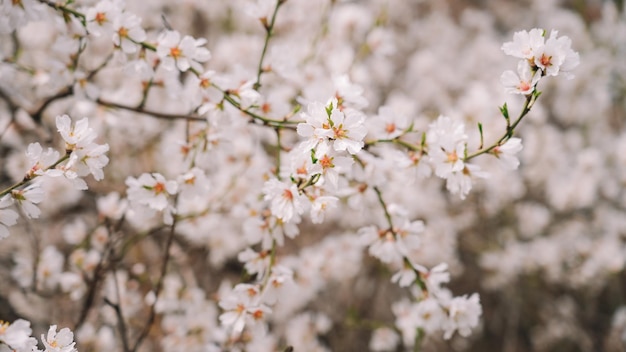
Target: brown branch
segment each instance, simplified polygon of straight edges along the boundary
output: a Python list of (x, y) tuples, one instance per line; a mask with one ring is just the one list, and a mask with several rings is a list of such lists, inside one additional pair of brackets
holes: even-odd
[[(118, 321), (118, 327), (121, 337), (123, 348), (125, 352), (129, 352), (130, 350), (128, 342), (127, 331), (125, 321), (122, 313), (120, 303), (114, 303), (105, 297), (104, 302), (115, 310)], [(117, 286), (117, 280), (115, 277), (116, 285), (116, 289), (118, 292), (118, 302), (119, 300), (119, 290)]]
[(137, 107), (127, 106), (122, 104), (111, 102), (101, 99), (97, 99), (95, 102), (100, 105), (111, 108), (115, 108), (134, 112), (152, 116), (158, 118), (170, 120), (179, 120), (179, 119), (191, 121), (199, 121), (206, 122), (206, 119), (199, 116), (193, 115), (177, 114), (173, 114), (163, 113), (142, 108)]
[(94, 303), (97, 292), (107, 271), (113, 267), (111, 259), (114, 255), (114, 248), (115, 244), (113, 238), (113, 234), (118, 230), (125, 218), (124, 217), (117, 223), (113, 227), (107, 220), (107, 229), (110, 235), (107, 241), (101, 257), (94, 271), (92, 279), (89, 282), (89, 290), (78, 320), (74, 328), (75, 331), (84, 323), (90, 310)]
[(4, 129), (0, 133), (0, 139), (2, 139), (4, 135), (9, 129), (12, 124), (15, 123), (16, 117), (16, 112), (19, 108), (19, 107), (10, 97), (4, 90), (0, 89), (0, 99), (4, 100), (6, 103), (8, 107), (11, 117), (10, 121), (8, 123)]
[[(74, 92), (73, 84), (66, 87), (60, 91), (56, 94), (46, 99), (40, 107), (34, 112), (30, 114), (33, 120), (37, 123), (41, 123), (43, 113), (48, 106), (55, 101), (59, 99), (67, 97), (73, 94)], [(89, 73), (86, 77), (87, 80), (91, 80), (100, 70), (104, 68), (113, 56), (111, 53), (96, 69), (95, 69)], [(84, 46), (83, 49), (81, 49), (77, 52), (76, 61), (74, 64), (75, 68), (77, 66), (77, 62), (79, 54), (84, 50)]]
[[(89, 289), (80, 314), (77, 322), (75, 325), (74, 330), (78, 330), (82, 326), (86, 320), (87, 316), (93, 305), (95, 300), (96, 294), (100, 286), (105, 273), (107, 269), (105, 263), (107, 255), (108, 247), (104, 252), (94, 271), (93, 278), (89, 282)], [(111, 246), (110, 245), (110, 240), (107, 244), (107, 247)]]
[(154, 292), (155, 296), (155, 300), (151, 306), (147, 324), (146, 325), (140, 334), (135, 344), (131, 350), (132, 352), (136, 352), (143, 341), (147, 336), (153, 324), (156, 317), (156, 307), (158, 300), (159, 295), (163, 287), (164, 281), (165, 276), (167, 271), (167, 267), (170, 260), (171, 256), (170, 250), (173, 243), (177, 220), (175, 216), (168, 236), (164, 254), (164, 258), (161, 267), (160, 276), (156, 285)]
[(43, 113), (48, 106), (55, 101), (69, 96), (73, 94), (73, 86), (69, 86), (64, 89), (60, 91), (56, 94), (46, 99), (40, 107), (34, 112), (30, 114), (32, 118), (36, 123), (41, 124), (42, 117)]

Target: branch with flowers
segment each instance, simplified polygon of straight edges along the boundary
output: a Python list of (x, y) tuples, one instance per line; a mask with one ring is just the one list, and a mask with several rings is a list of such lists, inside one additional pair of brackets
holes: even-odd
[[(40, 218), (39, 203), (55, 200), (47, 194), (67, 181), (76, 192), (88, 189), (87, 175), (100, 182), (89, 201), (95, 221), (77, 219), (75, 224), (63, 224), (63, 241), (36, 254), (35, 268), (21, 262), (18, 271), (34, 271), (33, 280), (22, 280), (21, 286), (36, 293), (55, 292), (84, 303), (77, 319), (67, 319), (77, 330), (98, 329), (118, 336), (107, 348), (135, 352), (143, 347), (168, 349), (177, 344), (191, 350), (254, 350), (257, 343), (289, 350), (296, 340), (289, 331), (292, 322), (311, 325), (311, 336), (327, 334), (332, 323), (325, 315), (304, 311), (324, 288), (335, 282), (357, 280), (364, 250), (393, 272), (389, 281), (407, 290), (391, 307), (396, 320), (386, 333), (401, 335), (404, 347), (418, 350), (427, 337), (469, 337), (479, 325), (482, 312), (478, 292), (456, 296), (443, 285), (451, 280), (448, 264), (422, 265), (423, 235), (429, 225), (392, 194), (387, 179), (392, 171), (418, 181), (434, 175), (445, 180), (447, 191), (465, 200), (477, 178), (486, 178), (489, 172), (473, 162), (481, 155), (494, 156), (509, 169), (517, 169), (522, 144), (514, 134), (539, 99), (538, 83), (547, 76), (570, 75), (580, 60), (567, 37), (537, 29), (515, 33), (513, 40), (501, 46), (505, 54), (521, 59), (516, 71), (507, 71), (500, 77), (506, 91), (526, 98), (518, 115), (512, 120), (506, 103), (499, 110), (507, 124), (500, 137), (484, 146), (483, 125), (479, 124), (480, 145), (472, 150), (463, 120), (441, 115), (420, 132), (414, 118), (408, 118), (383, 104), (375, 115), (367, 112), (369, 92), (347, 74), (320, 67), (322, 81), (317, 88), (306, 75), (295, 78), (271, 56), (281, 37), (289, 35), (281, 16), (300, 5), (287, 0), (260, 0), (247, 10), (263, 26), (262, 44), (250, 71), (236, 67), (209, 69), (215, 53), (206, 48), (210, 40), (183, 34), (169, 25), (144, 27), (142, 18), (128, 9), (123, 1), (103, 0), (90, 4), (35, 0), (6, 3), (0, 13), (8, 19), (0, 24), (3, 33), (18, 33), (36, 19), (57, 25), (54, 64), (40, 66), (16, 54), (2, 63), (34, 80), (38, 74), (55, 77), (23, 96), (0, 89), (1, 96), (11, 113), (11, 125), (18, 124), (16, 114), (23, 111), (44, 131), (50, 111), (65, 110), (55, 118), (56, 129), (64, 143), (64, 154), (35, 142), (26, 147), (27, 168), (23, 177), (0, 191), (0, 238), (6, 238), (21, 217), (12, 208), (17, 204), (26, 218)], [(0, 325), (0, 346), (18, 351), (39, 350), (28, 321), (18, 320)], [(72, 332), (52, 325), (43, 343), (45, 351), (77, 351)], [(192, 248), (203, 248), (212, 282), (202, 288), (202, 274), (188, 264)], [(354, 57), (364, 61), (380, 44), (382, 22), (377, 20), (374, 28), (364, 31), (367, 50)], [(294, 251), (304, 235), (324, 226), (335, 227), (347, 234), (325, 233), (317, 244)], [(315, 52), (324, 36), (317, 32), (301, 62), (323, 62), (326, 52)], [(73, 122), (68, 114), (71, 109), (90, 111), (92, 117)], [(332, 0), (323, 19), (330, 27), (336, 3)], [(200, 311), (207, 314), (203, 321), (193, 319)], [(354, 270), (332, 270), (353, 264)], [(314, 336), (308, 348), (321, 344)], [(108, 77), (116, 77), (122, 82), (107, 82)]]

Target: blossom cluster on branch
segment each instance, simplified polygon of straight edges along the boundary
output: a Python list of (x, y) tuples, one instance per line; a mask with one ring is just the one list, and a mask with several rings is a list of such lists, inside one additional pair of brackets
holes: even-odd
[[(463, 20), (490, 41), (484, 44), (488, 70), (502, 85), (487, 89), (483, 83), (468, 84), (457, 77), (449, 77), (426, 47), (401, 64), (402, 33), (416, 25), (402, 15), (402, 6), (376, 0), (356, 4), (341, 1), (239, 0), (227, 5), (192, 1), (174, 5), (160, 2), (150, 5), (121, 0), (21, 0), (1, 2), (1, 19), (0, 146), (7, 159), (0, 174), (0, 239), (16, 247), (9, 273), (24, 302), (34, 296), (67, 303), (45, 309), (55, 313), (40, 322), (68, 326), (58, 331), (53, 324), (42, 342), (46, 351), (119, 350), (233, 351), (326, 350), (322, 336), (332, 333), (333, 326), (366, 326), (371, 333), (371, 350), (417, 349), (432, 342), (469, 338), (483, 328), (481, 296), (476, 290), (462, 292), (446, 287), (461, 270), (455, 247), (456, 235), (470, 219), (446, 215), (477, 207), (472, 193), (494, 195), (519, 173), (520, 159), (533, 139), (519, 134), (544, 97), (558, 95), (559, 80), (570, 79), (581, 60), (569, 37), (539, 28), (515, 32), (509, 42), (482, 26), (480, 14), (470, 12)], [(376, 322), (333, 307), (342, 305), (327, 293), (347, 283), (356, 290), (371, 291), (371, 281), (386, 283), (394, 293), (383, 301), (386, 317)], [(26, 319), (0, 324), (0, 350), (34, 351), (40, 348)], [(485, 253), (480, 265), (499, 270), (500, 252)], [(393, 70), (406, 67), (418, 81), (395, 82)], [(518, 58), (517, 69), (509, 70), (493, 56)], [(457, 107), (451, 97), (467, 93), (466, 107)], [(430, 79), (457, 88), (449, 95), (444, 84), (422, 87)], [(506, 195), (492, 202), (495, 214), (506, 200)], [(468, 80), (491, 81), (484, 73)], [(499, 100), (508, 100), (500, 106), (480, 107)], [(470, 66), (481, 61), (466, 53)], [(476, 116), (463, 116), (462, 110), (475, 110)], [(416, 34), (420, 43), (436, 45)], [(419, 90), (419, 99), (405, 92)], [(363, 297), (363, 291), (342, 294)]]

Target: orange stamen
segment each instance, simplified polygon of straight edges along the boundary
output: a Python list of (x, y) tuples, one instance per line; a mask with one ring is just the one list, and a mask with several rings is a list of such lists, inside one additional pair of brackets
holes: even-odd
[[(101, 12), (98, 12), (95, 16), (94, 21), (101, 25), (105, 22), (107, 21), (106, 14)], [(22, 2), (20, 1), (18, 0), (18, 2)]]
[(162, 183), (157, 183), (153, 188), (154, 192), (157, 194), (164, 193), (165, 191), (165, 185)]
[(178, 47), (174, 47), (170, 49), (170, 56), (174, 57), (172, 58), (177, 58), (181, 56), (182, 52), (181, 51)]

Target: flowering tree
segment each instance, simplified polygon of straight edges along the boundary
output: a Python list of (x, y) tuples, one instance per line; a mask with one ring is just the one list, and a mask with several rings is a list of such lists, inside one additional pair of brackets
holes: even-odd
[[(0, 246), (11, 250), (6, 272), (12, 285), (0, 291), (12, 307), (0, 328), (0, 350), (31, 351), (121, 350), (234, 351), (361, 349), (359, 342), (339, 344), (353, 331), (365, 329), (369, 348), (377, 351), (431, 348), (467, 343), (486, 325), (478, 285), (457, 291), (446, 286), (463, 269), (457, 252), (457, 234), (479, 226), (484, 219), (501, 218), (512, 201), (518, 201), (519, 231), (530, 238), (548, 226), (550, 210), (527, 200), (521, 186), (546, 179), (534, 170), (519, 172), (523, 128), (546, 114), (540, 103), (545, 93), (551, 101), (573, 87), (573, 72), (581, 61), (568, 36), (539, 28), (515, 32), (510, 41), (486, 23), (488, 14), (465, 9), (461, 18), (474, 45), (463, 47), (461, 28), (431, 9), (421, 25), (412, 18), (413, 5), (372, 0), (359, 3), (336, 1), (260, 0), (127, 3), (122, 0), (78, 1), (21, 0), (1, 2), (0, 88), (2, 168), (0, 199)], [(532, 257), (532, 252), (551, 246), (545, 241), (510, 242), (504, 246), (469, 250), (491, 274), (483, 277), (486, 286), (496, 290), (531, 270), (522, 266), (529, 261), (548, 271), (561, 262), (540, 262), (551, 255)], [(524, 140), (530, 165), (546, 166), (538, 149), (560, 137), (542, 133)], [(564, 194), (550, 178), (546, 190), (554, 208), (594, 204), (592, 199), (559, 200)], [(462, 52), (464, 67), (452, 69), (441, 59), (455, 49)], [(594, 165), (595, 153), (581, 159), (581, 173)], [(626, 249), (616, 236), (622, 250), (613, 267), (623, 270)], [(39, 330), (51, 326), (39, 345), (30, 325)], [(604, 8), (607, 24), (615, 15), (616, 7)], [(587, 266), (587, 278), (598, 271)], [(335, 331), (336, 340), (323, 341)]]

